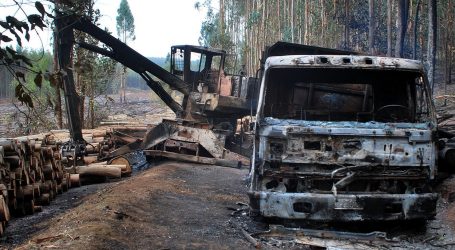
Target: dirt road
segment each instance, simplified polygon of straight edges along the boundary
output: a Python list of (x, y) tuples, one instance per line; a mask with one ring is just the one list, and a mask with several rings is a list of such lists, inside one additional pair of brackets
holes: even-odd
[[(267, 224), (252, 221), (244, 209), (232, 216), (233, 210), (243, 208), (238, 202), (247, 203), (246, 190), (243, 179), (247, 172), (243, 170), (204, 165), (170, 162), (165, 162), (130, 177), (116, 182), (86, 186), (71, 190), (58, 198), (50, 207), (45, 207), (43, 212), (31, 216), (12, 220), (0, 244), (0, 248), (39, 249), (53, 248), (58, 249), (254, 249), (241, 232), (241, 227), (250, 232), (265, 231)], [(356, 228), (357, 224), (352, 224), (350, 228), (360, 232), (383, 231), (387, 233), (389, 241), (372, 242), (350, 245), (354, 241), (339, 241), (321, 240), (320, 246), (344, 249), (407, 249), (441, 249), (454, 247), (455, 236), (453, 227), (455, 204), (442, 199), (438, 208), (439, 214), (435, 219), (422, 226), (416, 226), (407, 222), (384, 226), (369, 225), (368, 230)], [(308, 246), (308, 238), (272, 238), (262, 237), (258, 239), (264, 249), (301, 249)], [(446, 188), (452, 192), (455, 179), (450, 179)], [(323, 224), (318, 224), (317, 229), (331, 229)], [(339, 228), (331, 228), (335, 230), (346, 230)]]
[[(62, 214), (33, 226), (45, 229), (33, 235), (19, 247), (23, 249), (36, 248), (81, 249), (160, 249), (190, 248), (216, 249), (231, 248), (243, 249), (251, 246), (244, 238), (230, 215), (232, 211), (227, 208), (237, 208), (236, 202), (246, 202), (245, 187), (242, 182), (242, 177), (246, 174), (245, 170), (230, 169), (213, 166), (206, 166), (178, 163), (166, 163), (148, 170), (128, 179), (115, 183), (110, 183), (95, 193), (86, 197), (81, 205), (69, 210)], [(13, 245), (2, 245), (8, 247)]]

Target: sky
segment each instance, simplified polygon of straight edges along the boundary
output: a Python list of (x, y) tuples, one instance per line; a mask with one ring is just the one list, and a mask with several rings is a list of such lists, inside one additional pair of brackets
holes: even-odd
[[(165, 57), (170, 51), (171, 45), (189, 44), (198, 45), (198, 40), (200, 33), (201, 24), (206, 16), (206, 9), (195, 10), (194, 6), (197, 0), (128, 0), (129, 5), (135, 20), (135, 28), (136, 40), (128, 42), (131, 47), (143, 55), (149, 57)], [(95, 0), (95, 7), (99, 9), (102, 16), (99, 22), (101, 28), (108, 28), (117, 38), (116, 23), (117, 10), (120, 4), (120, 0)], [(24, 44), (26, 47), (38, 48), (44, 47), (47, 51), (51, 49), (51, 35), (48, 29), (40, 33), (43, 46), (37, 36), (32, 34), (31, 42)], [(0, 18), (3, 19), (7, 15), (15, 15), (20, 20), (25, 19), (18, 7), (6, 7), (14, 4), (13, 0), (0, 0)], [(24, 11), (30, 14), (37, 13), (34, 7), (34, 1), (26, 0), (18, 0), (18, 2), (22, 2)], [(40, 1), (45, 4), (44, 0)]]

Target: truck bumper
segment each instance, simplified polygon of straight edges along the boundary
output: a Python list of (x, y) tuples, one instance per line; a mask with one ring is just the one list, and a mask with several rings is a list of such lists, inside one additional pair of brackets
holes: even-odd
[(251, 211), (258, 212), (263, 216), (286, 219), (301, 219), (313, 221), (377, 221), (409, 220), (416, 219), (430, 219), (436, 215), (436, 205), (439, 195), (434, 193), (416, 194), (340, 194), (336, 196), (332, 194), (302, 193), (289, 193), (267, 192), (259, 191), (261, 192), (249, 192)]

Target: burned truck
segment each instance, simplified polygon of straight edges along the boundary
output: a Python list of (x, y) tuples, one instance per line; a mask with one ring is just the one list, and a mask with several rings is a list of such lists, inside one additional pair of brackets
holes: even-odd
[(250, 173), (250, 186), (249, 193), (251, 213), (268, 218), (297, 219), (312, 221), (379, 221), (427, 219), (435, 216), (438, 195), (431, 190), (430, 183), (437, 173), (436, 117), (426, 77), (419, 61), (395, 58), (354, 55), (341, 51), (323, 50), (324, 55), (312, 47), (312, 53), (293, 54), (289, 51), (278, 56), (269, 56), (265, 62), (261, 82), (255, 127), (256, 140)]

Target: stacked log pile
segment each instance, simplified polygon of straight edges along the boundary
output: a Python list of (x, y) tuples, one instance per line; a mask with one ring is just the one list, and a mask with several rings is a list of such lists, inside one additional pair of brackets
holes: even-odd
[[(48, 205), (57, 195), (67, 191), (70, 187), (78, 187), (84, 184), (103, 181), (107, 178), (117, 178), (130, 175), (132, 171), (131, 165), (125, 157), (119, 157), (112, 159), (108, 162), (97, 162), (103, 151), (108, 152), (114, 149), (117, 144), (113, 139), (113, 128), (108, 127), (92, 130), (84, 130), (83, 135), (87, 143), (87, 155), (84, 160), (85, 166), (81, 166), (69, 168), (65, 166), (66, 159), (62, 159), (60, 148), (61, 144), (69, 141), (70, 136), (67, 130), (54, 131), (50, 133), (10, 139), (0, 139), (0, 237), (12, 216), (20, 216), (29, 215), (42, 210), (42, 206)], [(145, 130), (141, 126), (140, 131)], [(133, 132), (139, 130), (133, 128)]]
[(24, 137), (13, 139), (0, 139), (0, 184), (0, 222), (1, 220), (0, 232), (3, 232), (4, 228), (10, 217), (10, 213), (17, 216), (32, 214), (36, 211), (41, 209), (40, 205), (48, 205), (53, 198), (58, 194), (68, 190), (69, 186), (69, 175), (64, 172), (59, 151), (58, 145), (46, 135), (39, 135), (32, 137)]

